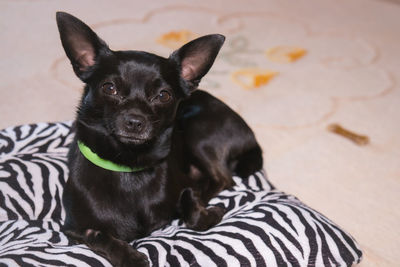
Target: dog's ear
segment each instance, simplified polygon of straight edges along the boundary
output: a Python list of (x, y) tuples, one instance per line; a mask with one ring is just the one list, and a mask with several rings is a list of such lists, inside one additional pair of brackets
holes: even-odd
[(65, 12), (56, 12), (56, 18), (61, 40), (63, 46), (67, 56), (70, 60), (76, 74), (81, 80), (85, 81), (88, 77), (90, 68), (94, 66), (100, 55), (110, 53), (109, 49), (105, 42), (99, 38), (95, 32), (90, 29), (87, 25), (77, 18)]
[(176, 62), (180, 69), (180, 73), (181, 77), (185, 80), (189, 87), (190, 92), (185, 93), (189, 93), (195, 89), (196, 89), (201, 79), (209, 70), (213, 64), (216, 57), (225, 40), (225, 36), (218, 34), (214, 34), (210, 35), (207, 35), (194, 40), (186, 44), (171, 54), (170, 59)]

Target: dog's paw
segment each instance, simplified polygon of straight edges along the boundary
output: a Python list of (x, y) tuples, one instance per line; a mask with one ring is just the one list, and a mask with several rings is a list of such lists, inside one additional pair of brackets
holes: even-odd
[(112, 266), (123, 267), (146, 267), (150, 266), (149, 263), (147, 256), (133, 248), (132, 246), (125, 242), (121, 241), (120, 245), (119, 247), (115, 247), (111, 250), (109, 252), (110, 262), (114, 265)]
[(214, 206), (216, 207), (212, 207), (208, 208), (207, 207), (208, 217), (210, 217), (209, 222), (209, 228), (214, 226), (218, 224), (222, 219), (225, 213), (225, 209), (220, 207)]
[(121, 267), (149, 267), (150, 265), (147, 256), (144, 254), (135, 250), (132, 250), (128, 252), (130, 253), (125, 254), (123, 258), (118, 266)]
[(225, 212), (226, 211), (222, 208), (218, 207), (212, 207), (205, 209), (201, 212), (199, 217), (197, 221), (194, 223), (190, 225), (188, 225), (191, 229), (199, 231), (203, 231), (207, 230), (216, 225), (221, 221)]
[(87, 229), (84, 234), (85, 243), (93, 250), (97, 253), (105, 257), (110, 261), (113, 266), (120, 267), (126, 267), (130, 266), (139, 267), (149, 267), (149, 262), (146, 255), (140, 252), (135, 249), (128, 243), (122, 240), (115, 238), (109, 234), (98, 231), (91, 229)]

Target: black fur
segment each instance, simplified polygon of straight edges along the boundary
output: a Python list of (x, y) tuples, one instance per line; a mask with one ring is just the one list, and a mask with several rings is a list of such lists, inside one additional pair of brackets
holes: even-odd
[[(221, 221), (224, 211), (217, 207), (206, 208), (208, 201), (222, 190), (233, 185), (232, 175), (236, 174), (245, 177), (262, 168), (262, 152), (252, 132), (242, 118), (223, 103), (206, 92), (196, 89), (201, 79), (211, 67), (225, 39), (222, 35), (207, 35), (188, 43), (167, 58), (144, 52), (134, 51), (113, 51), (86, 25), (78, 19), (66, 13), (57, 12), (57, 21), (63, 46), (77, 76), (86, 84), (77, 114), (75, 125), (76, 135), (70, 149), (69, 158), (70, 175), (64, 191), (63, 200), (66, 210), (65, 233), (78, 242), (85, 243), (95, 251), (107, 257), (114, 266), (147, 266), (148, 262), (145, 256), (131, 247), (127, 242), (147, 235), (152, 231), (168, 223), (175, 218), (182, 218), (189, 228), (201, 231), (209, 228)], [(130, 173), (110, 171), (94, 165), (83, 156), (76, 145), (79, 139), (101, 157), (116, 163), (133, 167), (141, 167), (145, 170)]]

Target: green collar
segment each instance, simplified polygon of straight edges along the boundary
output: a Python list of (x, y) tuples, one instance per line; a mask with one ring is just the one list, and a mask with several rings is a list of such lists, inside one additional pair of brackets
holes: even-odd
[(124, 172), (136, 172), (141, 171), (145, 168), (136, 167), (138, 168), (133, 168), (126, 166), (117, 164), (107, 160), (101, 158), (82, 142), (78, 140), (78, 145), (79, 149), (85, 158), (95, 165), (104, 169), (111, 170), (109, 171)]

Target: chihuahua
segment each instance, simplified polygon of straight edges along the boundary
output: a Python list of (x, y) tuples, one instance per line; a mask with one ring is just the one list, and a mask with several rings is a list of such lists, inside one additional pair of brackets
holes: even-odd
[(220, 192), (234, 185), (232, 175), (247, 177), (262, 167), (262, 152), (251, 130), (241, 117), (221, 101), (202, 90), (196, 90), (201, 79), (210, 69), (225, 39), (223, 35), (215, 34), (203, 36), (184, 45), (166, 58), (142, 51), (113, 51), (89, 26), (70, 14), (58, 12), (56, 17), (62, 45), (75, 73), (85, 84), (74, 125), (75, 137), (71, 145), (68, 158), (69, 176), (63, 195), (63, 202), (66, 212), (66, 218), (62, 229), (68, 237), (79, 243), (86, 244), (95, 252), (105, 257), (115, 266), (149, 266), (149, 261), (146, 256), (133, 248), (128, 242), (144, 237), (154, 230), (167, 224), (176, 218), (181, 218), (188, 228), (199, 231), (204, 231), (220, 222), (225, 210), (220, 207), (207, 207), (208, 201)]

